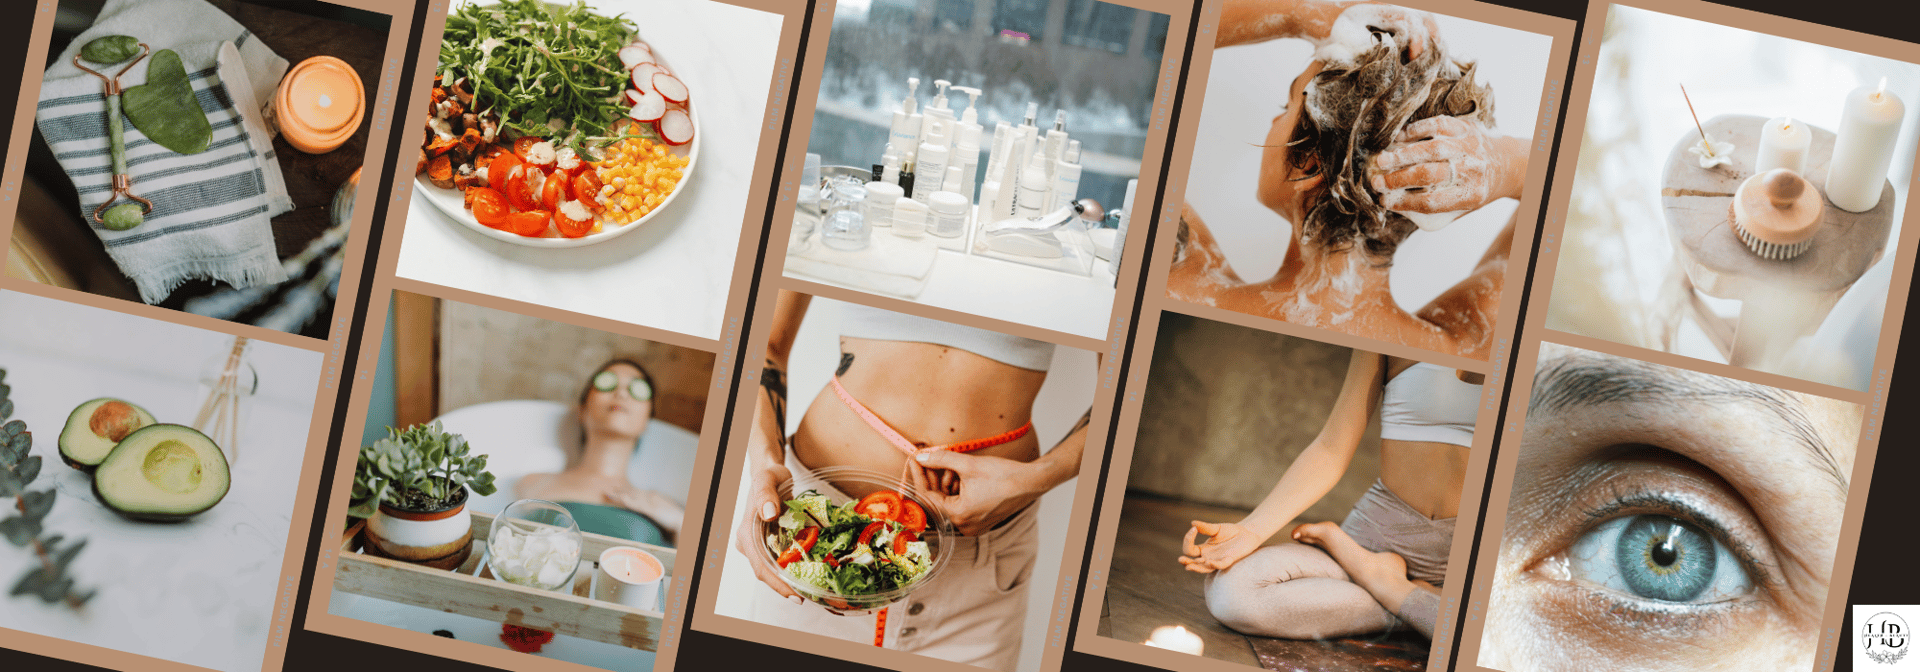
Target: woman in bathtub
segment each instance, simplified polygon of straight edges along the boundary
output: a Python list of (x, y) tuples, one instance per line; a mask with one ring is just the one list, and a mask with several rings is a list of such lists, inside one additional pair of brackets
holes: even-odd
[(653, 379), (637, 361), (616, 358), (597, 369), (581, 392), (579, 406), (582, 435), (581, 450), (568, 453), (566, 467), (557, 473), (527, 475), (516, 484), (516, 497), (552, 500), (567, 508), (583, 531), (663, 546), (671, 545), (679, 532), (684, 514), (683, 503), (657, 491), (637, 489), (627, 480), (628, 466), (634, 457), (636, 443), (652, 419)]
[(1493, 135), (1492, 90), (1474, 80), (1474, 65), (1452, 60), (1438, 39), (1430, 15), (1387, 5), (1316, 0), (1229, 0), (1221, 11), (1218, 48), (1284, 38), (1308, 39), (1317, 45), (1315, 56), (1289, 85), (1286, 107), (1273, 121), (1263, 143), (1256, 199), (1291, 223), (1291, 240), (1278, 271), (1270, 278), (1245, 283), (1230, 267), (1223, 249), (1191, 206), (1183, 207), (1167, 289), (1171, 298), (1483, 360), (1488, 357), (1514, 224), (1498, 235), (1465, 279), (1413, 313), (1401, 308), (1392, 297), (1387, 279), (1396, 248), (1418, 228), (1438, 229), (1459, 215), (1504, 198), (1520, 198), (1526, 172), (1527, 140)]

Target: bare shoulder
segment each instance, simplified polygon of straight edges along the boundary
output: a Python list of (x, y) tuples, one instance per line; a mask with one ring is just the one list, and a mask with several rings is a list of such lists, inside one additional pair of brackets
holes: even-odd
[(1472, 357), (1486, 357), (1491, 353), (1494, 328), (1497, 323), (1509, 258), (1501, 255), (1486, 260), (1469, 276), (1434, 299), (1417, 313), (1418, 317), (1438, 326), (1455, 346), (1455, 354)]
[(1241, 284), (1240, 279), (1234, 274), (1217, 242), (1190, 204), (1183, 204), (1180, 217), (1174, 231), (1174, 254), (1167, 281), (1168, 296), (1179, 300), (1216, 306), (1223, 293), (1230, 288)]

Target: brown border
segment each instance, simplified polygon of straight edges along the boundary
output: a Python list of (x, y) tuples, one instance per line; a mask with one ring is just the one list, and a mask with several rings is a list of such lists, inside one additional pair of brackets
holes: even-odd
[[(874, 306), (903, 313), (974, 326), (1098, 352), (1104, 349), (1103, 339), (1003, 320), (783, 275), (794, 220), (793, 203), (817, 105), (835, 0), (818, 0), (818, 20), (810, 37), (806, 65), (792, 111), (792, 131), (780, 184), (780, 198), (772, 215), (765, 255), (766, 276), (785, 289)], [(1138, 174), (1139, 183), (1133, 200), (1135, 211), (1144, 212), (1160, 195), (1154, 177), (1162, 174), (1174, 106), (1193, 9), (1192, 0), (1100, 0), (1108, 3), (1169, 15), (1169, 22), (1161, 64), (1156, 73), (1155, 97)], [(1139, 273), (1138, 261), (1144, 253), (1145, 227), (1131, 224), (1112, 306), (1107, 317), (1109, 334), (1113, 322), (1125, 320)]]
[[(1154, 648), (1098, 635), (1098, 622), (1105, 600), (1105, 588), (1129, 472), (1161, 311), (1173, 311), (1231, 324), (1488, 374), (1468, 467), (1468, 474), (1486, 474), (1489, 464), (1505, 373), (1524, 287), (1526, 254), (1511, 254), (1490, 360), (1483, 361), (1186, 302), (1167, 297), (1164, 289), (1171, 264), (1172, 244), (1159, 244), (1147, 279), (1139, 335), (1132, 351), (1131, 371), (1119, 422), (1099, 526), (1076, 627), (1075, 648), (1081, 652), (1163, 668), (1225, 672), (1244, 672), (1248, 666)], [(1535, 134), (1528, 164), (1525, 193), (1517, 211), (1525, 224), (1539, 211), (1564, 90), (1564, 71), (1553, 66), (1569, 61), (1575, 21), (1466, 0), (1401, 0), (1398, 5), (1544, 35), (1552, 38), (1542, 95), (1536, 110)], [(1211, 42), (1223, 1), (1206, 0), (1184, 103), (1191, 120), (1202, 104), (1212, 59)], [(1451, 635), (1467, 582), (1455, 580), (1442, 589), (1445, 603), (1430, 650), (1429, 669), (1450, 669), (1453, 644)], [(1181, 126), (1165, 194), (1184, 194), (1199, 129), (1197, 122)], [(1180, 203), (1169, 197), (1158, 214), (1159, 240), (1171, 240), (1178, 224)], [(1472, 551), (1473, 534), (1455, 534), (1449, 567), (1465, 567)], [(1462, 490), (1461, 512), (1477, 510), (1483, 483), (1469, 477)], [(1513, 250), (1531, 250), (1536, 226), (1515, 226)]]
[[(387, 327), (385, 316), (394, 291), (408, 292), (716, 353), (712, 389), (723, 392), (731, 383), (742, 315), (746, 306), (769, 196), (773, 161), (782, 136), (781, 112), (785, 109), (806, 6), (799, 0), (714, 0), (782, 16), (781, 35), (758, 148), (734, 268), (718, 341), (396, 277), (399, 254), (404, 240), (413, 174), (388, 174), (390, 192), (386, 232), (375, 269), (358, 358), (357, 374), (343, 418), (343, 436), (357, 436), (365, 425), (380, 342)], [(334, 548), (323, 543), (315, 552), (315, 575), (304, 625), (309, 630), (490, 667), (504, 665), (500, 648), (406, 631), (328, 613), (335, 571)], [(698, 447), (681, 539), (683, 550), (693, 549), (685, 540), (698, 539), (707, 521), (697, 503), (706, 501), (720, 433), (727, 406), (710, 396)], [(423, 93), (430, 88), (449, 7), (446, 0), (431, 0), (419, 30), (423, 36), (414, 62), (416, 91)], [(687, 581), (675, 581), (668, 599), (654, 670), (670, 672), (674, 666), (690, 588)], [(342, 450), (333, 466), (335, 490), (328, 495), (325, 510), (329, 520), (345, 517), (358, 450)], [(597, 668), (533, 656), (511, 658), (515, 669), (583, 671)], [(699, 560), (696, 552), (681, 552), (672, 570), (675, 576), (691, 577)], [(410, 118), (420, 95), (409, 94), (397, 103), (399, 118)], [(417, 146), (425, 130), (418, 127), (403, 128), (405, 146)]]
[[(292, 620), (310, 529), (321, 470), (338, 395), (340, 364), (358, 297), (344, 291), (336, 300), (328, 339), (323, 341), (259, 327), (71, 290), (8, 277), (0, 279), (0, 288), (220, 333), (232, 334), (326, 354), (296, 493), (289, 534), (281, 567), (281, 579), (260, 671), (279, 672), (283, 667)], [(379, 193), (398, 84), (407, 41), (413, 33), (413, 0), (322, 0), (387, 15), (392, 19), (375, 99), (370, 101), (369, 132), (364, 170), (356, 195), (340, 282), (343, 287), (357, 286), (365, 269), (368, 235)], [(9, 630), (0, 630), (0, 638), (7, 648), (114, 669), (204, 669), (154, 658)], [(24, 148), (30, 141), (38, 95), (44, 70), (30, 65), (23, 73), (9, 147)], [(0, 223), (0, 234), (10, 235), (26, 151), (10, 152), (4, 169), (5, 221)], [(45, 53), (50, 43), (57, 0), (39, 1), (28, 56)]]
[[(1537, 275), (1521, 342), (1516, 352), (1510, 411), (1502, 431), (1511, 438), (1505, 445), (1518, 446), (1541, 341), (1552, 341), (1613, 355), (1864, 404), (1867, 411), (1841, 530), (1815, 670), (1831, 671), (1837, 644), (1834, 635), (1845, 619), (1852, 574), (1885, 407), (1886, 394), (1912, 282), (1916, 239), (1920, 239), (1920, 208), (1908, 205), (1900, 239), (1894, 248), (1895, 259), (1870, 392), (1863, 393), (1776, 375), (1549, 330), (1544, 328), (1558, 256), (1580, 151), (1577, 142), (1565, 145), (1558, 158), (1553, 196), (1543, 225)], [(1563, 133), (1568, 138), (1582, 138), (1595, 79), (1601, 39), (1612, 4), (1618, 4), (1903, 61), (1920, 63), (1920, 45), (1696, 0), (1635, 0), (1621, 3), (1595, 3), (1589, 7), (1575, 71)], [(1459, 644), (1461, 669), (1490, 670), (1478, 665), (1486, 604), (1503, 535), (1516, 465), (1511, 453), (1495, 465), (1482, 525), (1482, 543), (1477, 552), (1473, 596)], [(1920, 189), (1918, 180), (1909, 189)]]
[[(1124, 243), (1123, 262), (1104, 341), (782, 276), (793, 219), (790, 213), (818, 96), (835, 4), (832, 0), (817, 0), (804, 68), (791, 112), (793, 129), (771, 222), (763, 265), (771, 282), (761, 283), (758, 306), (771, 306), (781, 288), (1093, 351), (1101, 355), (1090, 427), (1065, 540), (1087, 539), (1103, 453), (1117, 393), (1117, 379), (1131, 315), (1124, 309), (1135, 302), (1146, 237), (1137, 223)], [(729, 450), (721, 469), (711, 520), (727, 522), (707, 529), (708, 554), (691, 623), (698, 630), (838, 659), (895, 669), (972, 671), (979, 668), (718, 615), (713, 610), (735, 513), (733, 493), (739, 490), (741, 455)], [(1152, 176), (1163, 175), (1163, 160), (1191, 25), (1194, 5), (1187, 0), (1105, 0), (1117, 4), (1169, 15), (1169, 25), (1157, 82), (1154, 105), (1134, 205), (1143, 212), (1160, 197)], [(1058, 670), (1065, 652), (1066, 625), (1079, 582), (1084, 545), (1068, 543), (1054, 590), (1052, 621), (1042, 652), (1040, 670)], [(755, 384), (766, 349), (765, 337), (773, 312), (764, 308), (751, 317), (741, 386), (733, 392), (735, 409), (754, 409), (759, 387)], [(735, 412), (729, 436), (744, 437), (751, 427), (754, 411)]]

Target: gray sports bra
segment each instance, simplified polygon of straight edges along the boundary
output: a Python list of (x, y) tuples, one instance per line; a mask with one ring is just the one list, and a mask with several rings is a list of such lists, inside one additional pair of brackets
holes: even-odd
[(844, 303), (845, 313), (842, 336), (878, 340), (933, 343), (963, 350), (1019, 368), (1041, 371), (1049, 369), (1056, 345), (1050, 343), (851, 303)]

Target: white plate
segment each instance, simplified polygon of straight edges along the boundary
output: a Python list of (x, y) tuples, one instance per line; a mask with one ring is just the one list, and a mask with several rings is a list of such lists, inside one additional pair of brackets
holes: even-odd
[[(664, 200), (646, 215), (634, 221), (618, 226), (602, 221), (602, 232), (578, 238), (560, 237), (550, 224), (549, 231), (554, 237), (529, 237), (490, 227), (478, 222), (465, 206), (463, 193), (456, 189), (444, 189), (434, 186), (425, 173), (417, 174), (415, 180), (416, 194), (452, 220), (488, 237), (525, 246), (547, 248), (562, 248), (586, 246), (605, 241), (640, 227), (669, 208), (685, 189), (696, 168), (702, 136), (698, 121), (697, 109), (690, 96), (685, 106), (690, 122), (694, 124), (695, 136), (689, 144), (676, 146), (668, 145), (670, 154), (689, 159), (680, 180)], [(674, 77), (680, 79), (691, 94), (700, 90), (679, 71), (672, 71)], [(670, 70), (662, 58), (659, 63)]]

